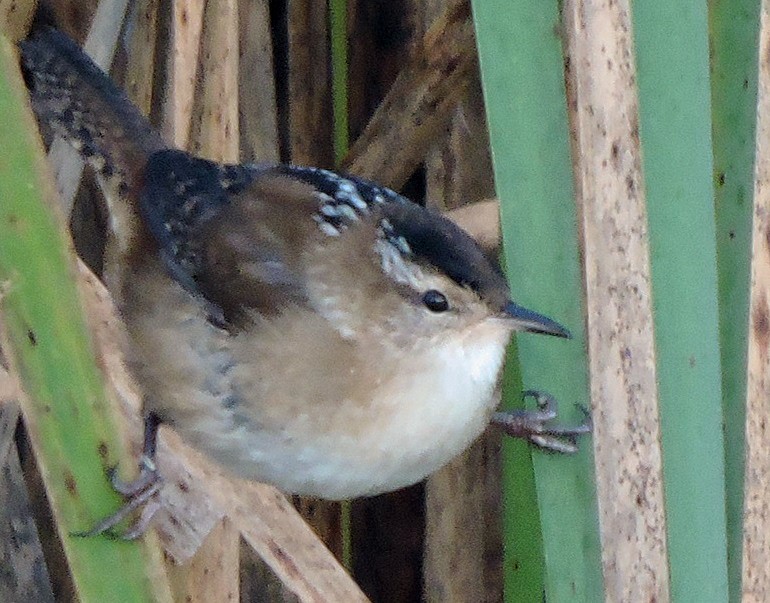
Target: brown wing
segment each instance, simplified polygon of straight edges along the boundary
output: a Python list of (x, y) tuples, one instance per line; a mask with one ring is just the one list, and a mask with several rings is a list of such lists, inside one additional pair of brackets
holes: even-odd
[(312, 240), (321, 238), (321, 234), (312, 218), (318, 204), (312, 186), (275, 174), (266, 174), (257, 178), (246, 190), (235, 196), (227, 206), (220, 211), (216, 219), (205, 222), (196, 234), (201, 243), (201, 259), (196, 276), (197, 285), (206, 298), (221, 308), (227, 321), (238, 323), (244, 318), (244, 311), (253, 310), (265, 314), (271, 314), (288, 305), (306, 305), (307, 299), (302, 264), (302, 252)]
[(209, 303), (213, 321), (235, 326), (246, 318), (249, 310), (270, 314), (287, 305), (307, 303), (299, 254), (313, 238), (321, 236), (312, 216), (319, 209), (314, 187), (278, 173), (273, 167), (223, 165), (197, 158), (178, 150), (163, 150), (153, 155), (147, 163), (140, 205), (143, 218), (159, 246), (161, 255), (171, 275), (193, 295), (201, 295)]

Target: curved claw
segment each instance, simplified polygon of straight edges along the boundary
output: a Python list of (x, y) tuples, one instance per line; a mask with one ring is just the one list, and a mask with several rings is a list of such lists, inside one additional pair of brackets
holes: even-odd
[[(71, 533), (74, 537), (91, 537), (103, 534), (116, 538), (132, 540), (142, 535), (147, 528), (152, 517), (157, 509), (152, 510), (150, 517), (144, 520), (145, 510), (160, 489), (162, 480), (158, 479), (143, 491), (137, 493), (129, 498), (126, 503), (115, 512), (98, 523), (87, 531)], [(112, 529), (139, 508), (143, 508), (140, 519), (125, 532), (120, 535)]]
[(525, 400), (529, 397), (533, 398), (536, 404), (539, 413), (535, 413), (532, 411), (526, 411), (541, 417), (543, 422), (556, 418), (558, 414), (558, 402), (552, 395), (546, 392), (535, 390), (525, 390), (522, 394), (522, 399)]
[(534, 397), (537, 406), (537, 410), (516, 410), (494, 413), (491, 423), (499, 427), (510, 436), (523, 439), (545, 450), (565, 454), (571, 454), (578, 451), (577, 437), (581, 435), (590, 433), (592, 429), (589, 412), (585, 407), (579, 406), (587, 418), (579, 425), (570, 427), (546, 425), (558, 416), (558, 405), (556, 399), (548, 393), (532, 390), (523, 391), (523, 397)]
[[(162, 479), (155, 463), (156, 440), (159, 421), (155, 414), (149, 413), (145, 417), (144, 451), (139, 464), (139, 476), (134, 480), (126, 482), (119, 478), (115, 467), (108, 468), (106, 473), (112, 487), (126, 499), (126, 503), (114, 513), (101, 521), (87, 531), (73, 533), (72, 536), (87, 537), (103, 535), (118, 539), (131, 540), (138, 538), (147, 530), (153, 517), (161, 505), (156, 496), (162, 485)], [(126, 531), (119, 533), (113, 529), (130, 515), (141, 508), (140, 516)]]
[(153, 484), (160, 479), (160, 477), (155, 462), (144, 454), (140, 460), (139, 469), (139, 475), (135, 480), (129, 481), (122, 480), (117, 474), (116, 467), (108, 471), (108, 478), (114, 490), (127, 498), (133, 497), (141, 493)]

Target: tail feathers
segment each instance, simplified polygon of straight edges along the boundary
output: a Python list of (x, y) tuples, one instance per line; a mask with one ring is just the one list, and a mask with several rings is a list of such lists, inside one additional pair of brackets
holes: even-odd
[(133, 189), (139, 185), (146, 161), (153, 152), (167, 147), (148, 121), (103, 71), (67, 36), (53, 28), (41, 27), (20, 43), (23, 73), (31, 96), (33, 108), (39, 119), (72, 144), (106, 181), (115, 186)]

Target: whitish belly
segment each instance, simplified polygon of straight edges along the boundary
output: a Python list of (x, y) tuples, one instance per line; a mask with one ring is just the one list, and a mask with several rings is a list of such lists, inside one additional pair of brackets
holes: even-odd
[(216, 442), (209, 437), (198, 443), (223, 464), (243, 477), (269, 482), (287, 492), (317, 496), (329, 499), (345, 499), (391, 491), (417, 482), (441, 467), (466, 448), (485, 429), (496, 403), (494, 394), (503, 353), (501, 345), (489, 350), (488, 356), (476, 357), (477, 363), (469, 363), (467, 358), (425, 358), (424, 370), (404, 372), (399, 383), (390, 382), (388, 392), (373, 392), (373, 399), (365, 408), (348, 406), (341, 400), (339, 416), (334, 421), (304, 413), (294, 417), (279, 430), (261, 429), (249, 421), (235, 427)]

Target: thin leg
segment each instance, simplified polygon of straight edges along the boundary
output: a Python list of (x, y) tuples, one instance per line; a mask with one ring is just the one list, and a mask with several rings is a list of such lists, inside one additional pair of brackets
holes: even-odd
[(127, 500), (127, 502), (114, 513), (101, 521), (87, 531), (74, 533), (73, 536), (89, 537), (106, 534), (124, 539), (131, 540), (137, 538), (149, 526), (145, 525), (143, 530), (129, 538), (126, 534), (133, 534), (136, 524), (120, 535), (111, 530), (136, 510), (150, 503), (151, 500), (160, 489), (161, 483), (158, 481), (145, 490), (136, 494)]
[(561, 453), (570, 454), (578, 451), (577, 437), (591, 432), (592, 427), (589, 414), (586, 409), (582, 409), (586, 415), (583, 423), (573, 427), (551, 426), (546, 424), (558, 416), (558, 408), (556, 400), (547, 393), (529, 390), (523, 393), (523, 397), (533, 397), (537, 405), (537, 410), (516, 410), (494, 413), (491, 423), (500, 428), (508, 435), (526, 440), (535, 445), (546, 450)]
[[(125, 540), (134, 540), (142, 536), (149, 528), (157, 512), (161, 509), (162, 505), (161, 501), (154, 495), (149, 497), (141, 510), (139, 517), (130, 528), (121, 535), (121, 538)], [(161, 484), (157, 483), (157, 489), (159, 489)]]
[(143, 491), (160, 479), (156, 464), (157, 435), (160, 421), (155, 413), (149, 412), (145, 414), (143, 452), (139, 464), (139, 476), (134, 480), (127, 482), (120, 479), (114, 469), (110, 470), (109, 477), (114, 489), (125, 497), (130, 498)]
[[(114, 489), (126, 499), (126, 503), (113, 514), (104, 519), (87, 531), (73, 534), (77, 536), (88, 537), (104, 534), (108, 534), (128, 540), (132, 540), (139, 537), (147, 530), (156, 511), (160, 508), (160, 504), (156, 496), (162, 485), (162, 479), (157, 469), (155, 460), (157, 447), (157, 436), (160, 420), (154, 413), (149, 412), (145, 415), (143, 451), (139, 464), (139, 476), (134, 480), (126, 482), (118, 478), (114, 469), (108, 471), (108, 476)], [(140, 516), (136, 522), (123, 533), (117, 534), (112, 529), (130, 515), (141, 508)]]

